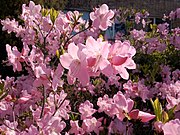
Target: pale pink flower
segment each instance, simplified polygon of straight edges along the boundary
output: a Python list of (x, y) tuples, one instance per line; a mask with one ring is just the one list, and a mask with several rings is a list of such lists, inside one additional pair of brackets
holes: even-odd
[(115, 109), (115, 104), (113, 103), (113, 99), (108, 97), (108, 95), (104, 95), (103, 98), (101, 97), (98, 98), (97, 104), (99, 107), (98, 112), (103, 112), (103, 111), (108, 115), (112, 117), (113, 116), (118, 112), (116, 108)]
[(68, 45), (68, 53), (66, 53), (62, 55), (61, 54), (60, 61), (61, 63), (64, 68), (69, 69), (68, 75), (69, 75), (74, 78), (78, 78), (79, 80), (82, 84), (83, 85), (87, 85), (89, 82), (89, 76), (87, 68), (87, 63), (86, 56), (81, 50), (79, 46), (77, 46), (73, 43), (72, 43)]
[(115, 74), (119, 73), (120, 75), (123, 79), (127, 79), (129, 78), (129, 74), (126, 69), (126, 68), (131, 69), (135, 69), (136, 67), (136, 65), (132, 59), (133, 56), (135, 55), (136, 51), (134, 47), (130, 45), (130, 43), (131, 42), (127, 41), (122, 42), (117, 40), (111, 47), (110, 50), (109, 54), (108, 59), (111, 63), (111, 66), (107, 67), (107, 71), (109, 72), (113, 72)]
[(137, 82), (133, 83), (130, 79), (128, 82), (123, 84), (123, 90), (124, 88), (126, 95), (125, 93), (126, 97), (136, 98), (134, 97), (141, 97), (144, 103), (145, 101), (146, 103), (146, 99), (148, 99), (149, 90), (148, 89), (144, 84), (143, 80), (141, 80), (136, 83)]
[(54, 25), (55, 27), (60, 33), (65, 32), (71, 31), (70, 22), (71, 22), (68, 17), (68, 15), (67, 15), (62, 12), (60, 12), (56, 20), (55, 21)]
[(154, 124), (155, 130), (159, 132), (159, 133), (162, 132), (162, 128), (163, 124), (161, 121), (156, 121)]
[(98, 28), (104, 31), (105, 30), (109, 27), (107, 26), (111, 26), (112, 24), (111, 20), (109, 19), (112, 19), (114, 15), (114, 13), (111, 9), (110, 11), (109, 8), (106, 4), (103, 4), (100, 8), (96, 8), (95, 11), (96, 12), (91, 12), (90, 14), (90, 18), (93, 22), (93, 26), (96, 28)]
[(3, 25), (2, 29), (3, 31), (7, 30), (8, 33), (14, 32), (17, 33), (15, 32), (19, 33), (20, 32), (22, 27), (19, 26), (17, 21), (14, 20), (16, 19), (11, 20), (8, 18), (4, 19), (6, 20), (1, 20), (1, 24)]
[(142, 30), (138, 30), (134, 29), (130, 32), (131, 34), (131, 35), (134, 39), (144, 41), (145, 36), (146, 32)]
[(101, 126), (101, 122), (99, 122), (95, 117), (91, 117), (93, 118), (85, 119), (83, 121), (82, 127), (84, 130), (85, 131), (88, 133), (92, 132), (93, 131), (97, 134), (99, 134), (99, 131)]
[(159, 24), (157, 27), (157, 32), (161, 33), (163, 35), (167, 35), (169, 31), (168, 28), (169, 24), (167, 23), (162, 23), (164, 24)]
[(113, 134), (112, 133), (116, 134), (120, 134), (121, 135), (122, 134), (123, 135), (127, 133), (130, 135), (134, 134), (133, 133), (133, 131), (132, 124), (130, 123), (124, 122), (119, 120), (119, 119), (116, 118), (115, 120), (111, 121), (111, 122), (108, 128), (109, 130), (108, 131), (109, 135)]
[(21, 54), (18, 50), (16, 46), (13, 47), (11, 51), (11, 46), (7, 44), (6, 47), (6, 49), (8, 57), (9, 62), (13, 65), (13, 69), (14, 73), (17, 69), (17, 71), (21, 71), (22, 70), (22, 66), (20, 62), (22, 62), (21, 55)]
[(69, 131), (70, 134), (81, 135), (85, 133), (85, 132), (80, 126), (79, 128), (78, 121), (72, 121), (71, 119), (70, 123), (71, 125), (71, 129)]
[(174, 119), (176, 120), (172, 120), (164, 124), (162, 127), (164, 134), (165, 135), (179, 135), (180, 131), (180, 120), (178, 119)]
[(63, 81), (61, 79), (62, 74), (63, 76), (63, 71), (64, 71), (62, 66), (59, 64), (58, 65), (58, 66), (54, 73), (53, 72), (52, 79), (53, 77), (52, 83), (52, 87), (54, 91), (56, 91), (58, 87), (58, 86), (62, 86), (63, 85)]
[(36, 4), (32, 1), (30, 1), (29, 4), (29, 6), (26, 6), (24, 3), (22, 6), (22, 16), (21, 14), (22, 19), (26, 20), (30, 18), (32, 19), (40, 17), (41, 13), (40, 14), (41, 8), (41, 6), (39, 5), (34, 5)]
[(109, 50), (110, 44), (107, 43), (109, 42), (103, 42), (100, 38), (97, 40), (96, 40), (92, 37), (90, 36), (86, 41), (86, 46), (83, 50), (83, 51), (87, 56), (87, 58), (88, 66), (91, 67), (93, 72), (97, 72), (99, 70), (104, 73), (103, 70), (110, 64), (108, 60), (107, 61)]
[(80, 104), (79, 109), (80, 114), (81, 112), (81, 119), (83, 120), (87, 118), (91, 118), (92, 116), (96, 111), (97, 110), (93, 109), (93, 104), (91, 103), (87, 100), (85, 102)]
[(130, 99), (131, 98), (126, 99), (122, 92), (119, 91), (116, 95), (113, 96), (113, 100), (118, 111), (118, 113), (116, 115), (118, 119), (122, 121), (125, 117), (125, 113), (129, 113), (132, 109), (134, 104), (134, 101)]

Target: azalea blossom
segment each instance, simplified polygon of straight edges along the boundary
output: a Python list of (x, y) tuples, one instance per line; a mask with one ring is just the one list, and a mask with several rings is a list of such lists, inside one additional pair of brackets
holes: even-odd
[(80, 47), (75, 45), (76, 44), (72, 43), (68, 45), (68, 52), (64, 54), (60, 57), (60, 61), (63, 67), (69, 70), (68, 75), (74, 78), (78, 78), (79, 80), (82, 84), (83, 85), (87, 85), (89, 82), (89, 76), (87, 68), (87, 64), (86, 55), (82, 52), (84, 51), (81, 51)]
[(110, 11), (109, 8), (106, 4), (102, 4), (104, 5), (100, 6), (100, 8), (96, 8), (95, 11), (96, 12), (91, 12), (90, 14), (90, 18), (93, 22), (93, 26), (100, 29), (104, 31), (109, 27), (107, 26), (111, 26), (112, 24), (111, 20), (109, 19), (112, 19), (114, 15), (114, 13), (111, 9)]

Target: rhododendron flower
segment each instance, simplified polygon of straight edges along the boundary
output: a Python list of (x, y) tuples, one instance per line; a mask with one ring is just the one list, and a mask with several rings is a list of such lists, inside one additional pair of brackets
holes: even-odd
[(60, 61), (61, 63), (64, 68), (69, 69), (69, 70), (68, 74), (72, 77), (74, 78), (78, 78), (79, 80), (82, 84), (83, 85), (87, 85), (89, 82), (89, 76), (87, 68), (87, 63), (86, 56), (79, 47), (80, 46), (77, 46), (73, 43), (72, 43), (68, 45), (68, 53), (66, 53), (62, 55), (61, 54)]
[(109, 65), (107, 64), (110, 64), (108, 60), (107, 61), (109, 50), (110, 44), (107, 43), (109, 42), (103, 42), (100, 38), (96, 41), (93, 37), (90, 36), (86, 41), (86, 47), (82, 50), (87, 56), (87, 58), (88, 66), (92, 68), (93, 72), (97, 72), (99, 70), (103, 72), (104, 74), (103, 70)]
[(180, 131), (180, 120), (178, 119), (174, 119), (176, 120), (172, 120), (164, 124), (162, 127), (164, 134), (165, 135), (179, 135)]
[(143, 80), (141, 80), (136, 83), (137, 82), (133, 83), (130, 79), (128, 82), (123, 84), (123, 90), (124, 88), (126, 95), (125, 93), (126, 97), (136, 98), (134, 97), (141, 97), (144, 103), (145, 101), (146, 103), (146, 99), (148, 99), (149, 90), (148, 89), (144, 84)]
[(115, 75), (116, 74), (119, 73), (120, 75), (123, 79), (127, 79), (129, 78), (129, 74), (126, 69), (126, 68), (131, 69), (135, 69), (136, 67), (136, 65), (132, 59), (133, 56), (135, 55), (136, 51), (134, 47), (130, 45), (130, 42), (128, 41), (120, 42), (122, 41), (117, 41), (111, 46), (109, 54), (108, 59), (111, 63), (112, 66), (110, 67), (109, 65), (108, 70), (112, 71), (113, 70)]
[(108, 95), (104, 95), (103, 98), (101, 97), (98, 98), (97, 104), (99, 107), (98, 112), (103, 112), (103, 111), (107, 114), (112, 117), (113, 116), (117, 113), (117, 110), (115, 108), (115, 104), (113, 103), (113, 99), (108, 97)]
[(101, 122), (99, 122), (95, 117), (91, 117), (93, 118), (85, 119), (83, 121), (82, 127), (84, 130), (85, 131), (88, 133), (92, 132), (93, 131), (97, 134), (99, 134), (99, 131), (101, 126)]
[[(108, 131), (110, 135), (111, 134), (113, 133), (116, 134), (122, 134), (123, 135), (127, 133), (131, 135), (132, 134), (133, 134), (132, 124), (130, 123), (125, 122), (121, 121), (120, 120), (116, 118), (116, 119), (111, 122), (108, 128), (110, 130)], [(127, 127), (128, 125), (128, 129)]]
[(167, 23), (163, 23), (165, 24), (159, 24), (157, 27), (157, 32), (161, 33), (163, 35), (167, 35), (169, 31), (168, 28), (169, 24)]
[(158, 130), (159, 134), (162, 130), (163, 123), (160, 121), (156, 121), (154, 124), (154, 126), (157, 132)]
[(117, 94), (113, 96), (113, 100), (115, 104), (115, 106), (118, 111), (116, 115), (118, 119), (122, 121), (125, 117), (125, 113), (129, 113), (132, 109), (134, 104), (134, 101), (130, 99), (131, 98), (126, 99), (122, 92), (118, 92)]
[(108, 7), (106, 4), (104, 4), (99, 8), (95, 9), (95, 12), (91, 12), (90, 14), (90, 18), (93, 22), (93, 26), (96, 28), (99, 28), (104, 31), (105, 30), (109, 27), (107, 26), (111, 26), (112, 24), (111, 20), (109, 19), (112, 19), (114, 15), (114, 13), (111, 9), (110, 11)]
[(17, 69), (17, 71), (21, 71), (22, 70), (22, 66), (20, 62), (22, 61), (21, 56), (21, 54), (18, 50), (16, 46), (13, 47), (11, 51), (11, 46), (7, 44), (6, 47), (6, 49), (9, 61), (13, 66), (14, 73)]
[(142, 30), (138, 30), (134, 29), (131, 31), (131, 34), (134, 39), (143, 41), (145, 37), (146, 32)]
[(69, 24), (70, 24), (70, 21), (67, 17), (69, 16), (65, 16), (67, 15), (62, 12), (60, 12), (57, 18), (58, 19), (56, 19), (54, 24), (57, 29), (61, 34), (62, 31), (66, 32), (71, 30), (71, 28)]
[(78, 121), (72, 121), (71, 119), (70, 123), (71, 125), (71, 129), (69, 131), (70, 134), (81, 135), (85, 133), (85, 132), (80, 126), (79, 128)]
[(93, 104), (91, 103), (87, 100), (88, 101), (84, 101), (86, 102), (80, 104), (79, 109), (80, 114), (81, 112), (81, 119), (84, 120), (84, 119), (92, 117), (92, 113), (93, 115), (96, 111), (97, 110), (93, 109)]
[(52, 87), (54, 91), (56, 91), (58, 86), (62, 86), (63, 82), (62, 83), (61, 76), (63, 75), (63, 71), (64, 71), (62, 66), (59, 64), (58, 65), (58, 66), (54, 73), (53, 72), (52, 79), (53, 77), (52, 83)]
[(1, 24), (3, 25), (2, 29), (3, 31), (7, 30), (8, 33), (14, 32), (18, 32), (19, 30), (18, 22), (16, 21), (14, 20), (16, 19), (11, 20), (8, 18), (4, 19), (6, 20), (1, 20)]
[(41, 6), (39, 5), (34, 5), (36, 4), (32, 1), (30, 1), (29, 4), (29, 6), (26, 6), (24, 3), (22, 6), (22, 16), (21, 14), (22, 19), (27, 20), (25, 19), (30, 19), (27, 17), (31, 17), (33, 20), (33, 17), (38, 18), (40, 14), (41, 8)]

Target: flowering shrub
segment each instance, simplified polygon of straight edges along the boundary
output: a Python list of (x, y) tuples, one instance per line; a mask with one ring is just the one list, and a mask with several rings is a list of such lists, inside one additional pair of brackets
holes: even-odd
[[(179, 39), (180, 29), (176, 28), (172, 30), (168, 29), (168, 24), (152, 25), (152, 32), (146, 32), (143, 30), (132, 30), (126, 37), (116, 36), (118, 38), (114, 42), (106, 41), (101, 34), (112, 25), (117, 13), (116, 14), (104, 4), (90, 13), (90, 20), (89, 22), (82, 19), (82, 15), (77, 11), (64, 13), (53, 9), (42, 9), (40, 5), (35, 5), (31, 0), (28, 6), (23, 4), (21, 18), (24, 22), (20, 24), (15, 20), (6, 19), (1, 21), (4, 30), (15, 33), (17, 37), (21, 38), (23, 45), (22, 51), (15, 46), (6, 45), (6, 49), (8, 57), (8, 65), (13, 66), (13, 71), (21, 73), (21, 76), (15, 77), (7, 77), (0, 80), (0, 133), (4, 135), (27, 135), (31, 134), (36, 135), (40, 134), (45, 135), (73, 134), (77, 135), (84, 134), (160, 134), (170, 135), (168, 134), (178, 135), (180, 128), (179, 116), (180, 104), (180, 72), (178, 68), (180, 62), (178, 62), (179, 52)], [(145, 19), (148, 15), (147, 11), (143, 13), (139, 12), (135, 14), (135, 23), (143, 22), (144, 28), (146, 24)], [(179, 9), (177, 9), (177, 15), (173, 16), (174, 11), (168, 16), (172, 19), (179, 18)]]

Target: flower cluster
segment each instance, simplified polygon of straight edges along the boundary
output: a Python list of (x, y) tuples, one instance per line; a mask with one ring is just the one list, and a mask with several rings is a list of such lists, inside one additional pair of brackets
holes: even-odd
[[(171, 65), (172, 59), (169, 59), (179, 54), (179, 28), (169, 29), (169, 24), (165, 23), (157, 26), (152, 26), (152, 32), (146, 32), (143, 30), (131, 30), (124, 40), (120, 38), (114, 41), (105, 40), (103, 34), (105, 30), (112, 26), (116, 14), (105, 4), (104, 4), (90, 13), (90, 21), (83, 20), (82, 14), (77, 11), (70, 11), (66, 13), (52, 9), (45, 9), (31, 1), (28, 5), (23, 4), (21, 17), (22, 21), (21, 26), (18, 21), (9, 19), (1, 20), (2, 29), (10, 33), (15, 33), (17, 37), (21, 39), (23, 45), (22, 49), (6, 44), (8, 66), (12, 66), (14, 72), (19, 74), (15, 77), (0, 78), (0, 134), (7, 135), (37, 135), (41, 134), (45, 135), (76, 134), (74, 135), (93, 134), (145, 134), (151, 131), (157, 134), (162, 134), (167, 135), (169, 134), (178, 135), (180, 127), (179, 115), (180, 107), (180, 73), (177, 62)], [(135, 21), (138, 25), (141, 21), (145, 27), (146, 24), (144, 18), (150, 15), (146, 12), (141, 13), (135, 13)], [(177, 9), (176, 13), (178, 18), (179, 9)]]

